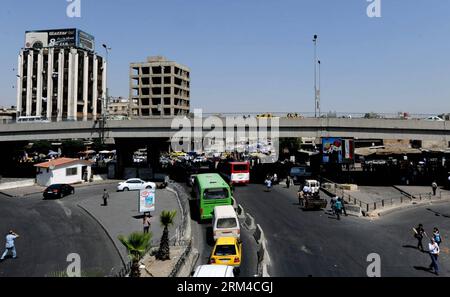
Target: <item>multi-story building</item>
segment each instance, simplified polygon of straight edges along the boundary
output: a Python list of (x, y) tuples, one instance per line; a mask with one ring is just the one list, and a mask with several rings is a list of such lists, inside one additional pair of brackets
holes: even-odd
[(128, 117), (131, 116), (135, 117), (138, 116), (137, 101), (138, 100), (134, 100), (131, 104), (128, 99), (120, 97), (111, 97), (109, 98), (108, 107), (108, 116), (112, 117), (117, 116), (124, 116)]
[(63, 29), (59, 30), (32, 31), (26, 32), (26, 46), (21, 50), (18, 58), (17, 91), (17, 112), (19, 117), (41, 116), (54, 121), (75, 120), (95, 120), (101, 116), (103, 108), (102, 104), (106, 95), (106, 61), (100, 56), (95, 53), (95, 46), (94, 37), (82, 31), (75, 29)]
[(15, 120), (17, 114), (15, 105), (10, 108), (0, 107), (0, 124), (3, 123), (9, 123)]
[(149, 57), (146, 62), (138, 63), (132, 63), (130, 66), (130, 104), (132, 104), (133, 100), (137, 100), (138, 117), (159, 116), (169, 116), (185, 115), (189, 113), (190, 107), (190, 69), (173, 61), (168, 61), (165, 57), (158, 56), (156, 57)]

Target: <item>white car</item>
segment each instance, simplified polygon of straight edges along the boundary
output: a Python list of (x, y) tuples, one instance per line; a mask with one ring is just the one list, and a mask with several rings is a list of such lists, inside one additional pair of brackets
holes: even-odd
[(443, 119), (437, 116), (431, 116), (425, 119), (427, 121), (444, 121)]
[(195, 271), (192, 276), (195, 277), (205, 278), (210, 277), (218, 278), (221, 277), (235, 277), (235, 268), (231, 266), (221, 265), (202, 265), (198, 267), (197, 267)]
[(132, 191), (137, 190), (152, 189), (156, 189), (156, 184), (152, 182), (147, 182), (140, 179), (134, 178), (133, 179), (129, 179), (123, 182), (119, 183), (117, 187), (117, 191)]

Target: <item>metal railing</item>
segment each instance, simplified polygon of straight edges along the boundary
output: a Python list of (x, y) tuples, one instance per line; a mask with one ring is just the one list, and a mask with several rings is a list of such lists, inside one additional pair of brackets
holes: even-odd
[[(400, 205), (405, 204), (410, 204), (416, 202), (439, 200), (443, 199), (443, 192), (439, 191), (436, 196), (431, 193), (411, 194), (406, 193), (406, 192), (398, 196), (390, 197), (383, 199), (371, 202), (366, 202), (359, 199), (345, 192), (345, 190), (341, 188), (341, 185), (334, 182), (325, 178), (321, 179), (326, 183), (332, 184), (334, 186), (330, 189), (324, 189), (327, 191), (337, 196), (342, 197), (345, 202), (361, 207), (362, 211), (366, 212), (366, 213), (377, 210)], [(450, 195), (444, 195), (446, 197), (450, 198)]]

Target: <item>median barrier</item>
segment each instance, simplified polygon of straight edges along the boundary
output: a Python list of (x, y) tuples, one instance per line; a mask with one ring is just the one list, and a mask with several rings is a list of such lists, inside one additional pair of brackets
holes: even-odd
[(255, 223), (255, 219), (248, 213), (245, 214), (245, 219), (244, 224), (248, 230), (254, 230), (256, 228)]
[(245, 212), (242, 206), (243, 205), (238, 205), (237, 211), (237, 215), (239, 219), (245, 219)]
[(354, 205), (350, 205), (346, 204), (345, 207), (345, 208), (347, 215), (351, 216), (362, 217), (363, 215), (362, 208), (359, 206)]
[(254, 233), (254, 237), (256, 241), (259, 245), (266, 240), (265, 239), (264, 232), (259, 224), (257, 224), (256, 227), (256, 229)]

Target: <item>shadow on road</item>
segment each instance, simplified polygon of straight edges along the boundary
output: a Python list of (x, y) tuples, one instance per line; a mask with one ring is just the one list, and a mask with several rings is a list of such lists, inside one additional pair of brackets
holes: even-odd
[(404, 248), (408, 248), (412, 249), (417, 250), (419, 251), (418, 247), (413, 245), (405, 245), (401, 246)]
[(422, 271), (427, 272), (434, 275), (436, 274), (430, 269), (428, 268), (430, 267), (414, 266), (414, 270), (415, 269), (419, 271)]
[(450, 218), (450, 215), (446, 214), (443, 214), (439, 212), (433, 210), (429, 208), (427, 208), (427, 211), (434, 213), (435, 215), (439, 217), (440, 216), (447, 218)]

